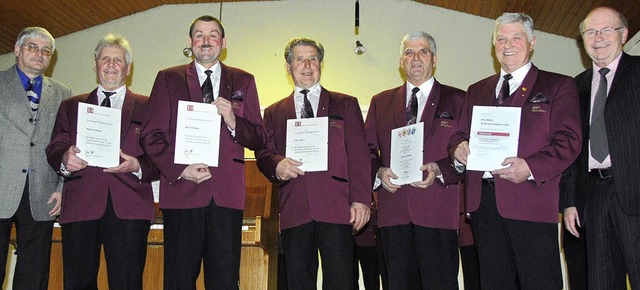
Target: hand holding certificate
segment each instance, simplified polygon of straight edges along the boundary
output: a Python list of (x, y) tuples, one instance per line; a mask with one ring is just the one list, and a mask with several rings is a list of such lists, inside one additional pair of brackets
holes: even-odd
[(521, 108), (516, 107), (473, 106), (469, 144), (470, 154), (467, 161), (467, 170), (488, 171), (504, 168), (501, 164), (505, 158), (517, 156), (518, 150)]
[(220, 135), (221, 118), (215, 105), (206, 103), (183, 101), (178, 101), (178, 107), (174, 159), (174, 163), (179, 164), (186, 164), (203, 163), (214, 167), (218, 167)]
[(76, 140), (76, 145), (82, 152), (77, 156), (88, 162), (88, 166), (94, 166), (107, 168), (114, 167), (119, 165), (121, 118), (121, 111), (117, 109), (107, 107), (103, 107), (86, 103), (78, 103), (77, 135)]
[(313, 171), (326, 171), (328, 168), (328, 117), (319, 117), (317, 118), (289, 119), (287, 122), (286, 157), (290, 158), (303, 163), (299, 168), (304, 171), (310, 172)]
[(398, 128), (391, 130), (390, 169), (399, 177), (390, 181), (397, 185), (403, 185), (415, 182), (422, 181), (422, 172), (420, 169), (423, 159), (423, 147), (424, 123), (421, 122), (416, 124)]

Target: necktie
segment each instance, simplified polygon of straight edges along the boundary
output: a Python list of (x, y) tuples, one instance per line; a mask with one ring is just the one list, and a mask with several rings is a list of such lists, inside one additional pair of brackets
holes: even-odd
[(212, 71), (210, 70), (206, 70), (205, 73), (207, 77), (201, 88), (202, 93), (203, 97), (203, 101), (206, 103), (212, 103), (214, 99), (213, 94), (213, 89), (211, 77)]
[(592, 113), (590, 129), (590, 144), (591, 154), (598, 162), (602, 163), (608, 154), (609, 154), (604, 117), (604, 109), (607, 97), (607, 83), (606, 74), (611, 70), (605, 67), (599, 70), (600, 75), (600, 82), (595, 95)]
[(105, 107), (111, 107), (111, 103), (110, 96), (116, 94), (116, 92), (104, 91), (102, 91), (105, 96), (105, 97), (100, 106)]
[(420, 90), (419, 87), (415, 87), (412, 89), (412, 93), (410, 101), (408, 106), (406, 107), (405, 112), (405, 116), (407, 123), (407, 125), (415, 124), (417, 119), (418, 106), (417, 93)]
[(304, 106), (301, 113), (301, 118), (314, 118), (314, 116), (313, 109), (307, 96), (310, 90), (304, 89), (300, 91), (304, 96)]
[(30, 105), (31, 110), (34, 117), (35, 118), (37, 114), (38, 109), (40, 100), (40, 97), (36, 94), (34, 90), (35, 80), (31, 79), (30, 78), (26, 91), (27, 95)]
[(509, 80), (513, 78), (511, 74), (507, 74), (503, 76), (503, 81), (500, 92), (497, 99), (498, 105), (502, 105), (507, 98), (509, 97), (510, 93), (509, 94), (510, 91)]

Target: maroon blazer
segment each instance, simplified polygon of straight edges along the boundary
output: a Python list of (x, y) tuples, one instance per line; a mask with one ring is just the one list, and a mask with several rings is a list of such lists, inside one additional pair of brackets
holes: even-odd
[[(558, 223), (559, 183), (561, 174), (576, 158), (580, 151), (582, 142), (579, 106), (576, 84), (572, 78), (559, 74), (543, 71), (532, 65), (522, 84), (507, 100), (507, 106), (522, 108), (518, 157), (525, 159), (535, 180), (516, 184), (496, 177), (496, 200), (498, 211), (502, 217), (519, 220), (552, 223)], [(500, 75), (494, 75), (469, 86), (462, 117), (456, 133), (451, 139), (449, 146), (450, 154), (454, 152), (458, 144), (469, 139), (470, 123), (473, 105), (493, 105), (495, 100), (495, 91)], [(480, 202), (483, 172), (477, 171), (466, 171), (467, 211), (472, 212), (478, 209)]]
[[(381, 187), (378, 191), (378, 226), (383, 227), (412, 223), (419, 226), (446, 229), (457, 229), (459, 224), (459, 185), (453, 184), (445, 187), (438, 183), (431, 186), (426, 189), (422, 189), (407, 185), (403, 186), (393, 194)], [(450, 136), (455, 132), (464, 101), (464, 91), (451, 87), (443, 85), (435, 81), (420, 119), (424, 124), (424, 132), (422, 164), (438, 161), (440, 168), (444, 170), (451, 170), (447, 146)], [(375, 176), (379, 167), (390, 167), (391, 136), (391, 130), (399, 127), (406, 126), (405, 111), (406, 105), (406, 83), (398, 87), (382, 92), (372, 98), (365, 125), (370, 154), (373, 159), (372, 175)], [(450, 174), (449, 178), (453, 181), (461, 181), (460, 177)], [(426, 171), (423, 175), (423, 181), (427, 175)]]
[(176, 123), (178, 100), (203, 102), (203, 99), (194, 62), (186, 65), (177, 66), (160, 71), (156, 78), (148, 104), (148, 113), (143, 117), (142, 138), (142, 145), (149, 156), (160, 171), (160, 208), (173, 209), (184, 209), (206, 207), (213, 198), (218, 206), (240, 210), (244, 209), (245, 191), (244, 162), (244, 146), (254, 151), (264, 147), (264, 135), (255, 80), (252, 75), (240, 69), (229, 67), (221, 63), (221, 72), (219, 96), (231, 100), (236, 118), (235, 139), (231, 134), (223, 120), (221, 125), (220, 136), (219, 163), (217, 167), (209, 167), (213, 177), (199, 185), (179, 178), (186, 165), (174, 164)]
[[(328, 147), (328, 171), (318, 172), (308, 172), (304, 175), (280, 184), (280, 228), (285, 229), (295, 227), (313, 221), (337, 224), (349, 224), (351, 202), (358, 202), (368, 206), (371, 201), (370, 160), (368, 156), (362, 114), (356, 98), (322, 88), (316, 117), (329, 117)], [(258, 167), (265, 176), (273, 182), (278, 182), (275, 172), (277, 164), (286, 156), (286, 137), (287, 119), (296, 119), (293, 93), (287, 97), (268, 107), (265, 111), (265, 129), (267, 133), (267, 146), (257, 154)]]
[[(115, 214), (122, 219), (145, 219), (153, 222), (154, 216), (154, 206), (153, 195), (150, 181), (158, 179), (159, 174), (156, 168), (145, 154), (139, 142), (142, 117), (144, 113), (144, 107), (148, 97), (136, 94), (127, 90), (121, 112), (121, 131), (120, 148), (126, 154), (136, 157), (139, 161), (142, 171), (142, 181), (132, 173), (124, 173), (116, 174), (103, 172), (103, 168), (89, 166), (82, 170), (74, 173), (65, 179), (64, 183), (60, 223), (66, 223), (99, 219), (103, 216), (106, 208), (108, 194), (110, 193)], [(62, 102), (60, 106), (50, 142), (46, 149), (49, 164), (54, 170), (59, 171), (65, 153), (71, 145), (76, 144), (77, 121), (79, 103), (98, 104), (97, 89), (89, 94), (78, 95)]]

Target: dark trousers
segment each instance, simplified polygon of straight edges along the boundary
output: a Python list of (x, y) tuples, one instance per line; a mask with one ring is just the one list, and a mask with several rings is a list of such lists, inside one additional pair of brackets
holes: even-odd
[(147, 251), (147, 239), (150, 228), (150, 220), (126, 220), (118, 218), (115, 214), (110, 196), (103, 217), (97, 220), (66, 223), (62, 225), (64, 284), (64, 290), (92, 290), (97, 289), (97, 279), (100, 263), (100, 253), (103, 246), (107, 268), (109, 289), (143, 289), (142, 281)]
[(534, 290), (543, 289), (547, 290), (562, 289), (563, 285), (560, 261), (557, 224), (514, 220), (501, 217), (497, 209), (493, 184), (483, 180), (481, 202), (478, 210), (471, 215), (472, 227), (480, 266), (481, 284), (483, 289), (509, 289)]
[(209, 206), (203, 208), (187, 209), (163, 209), (165, 249), (164, 256), (164, 290), (181, 290), (196, 289), (196, 280), (200, 273), (201, 262), (204, 266), (204, 280), (206, 289), (235, 290), (239, 289), (239, 275), (243, 210), (220, 207), (212, 200)]
[(416, 289), (458, 289), (458, 283), (457, 279), (459, 264), (457, 230), (439, 229), (418, 226), (411, 224), (380, 228), (381, 235), (387, 267), (389, 283), (389, 289), (393, 290)]
[(626, 289), (626, 274), (628, 273), (632, 289), (640, 289), (640, 216), (629, 216), (622, 211), (615, 193), (615, 182), (612, 178), (604, 179), (594, 176), (590, 176), (589, 184), (591, 191), (588, 197), (586, 212), (587, 217), (586, 228), (587, 235), (588, 281), (589, 289), (605, 289), (609, 290)]
[(4, 219), (0, 219), (0, 287), (3, 285), (5, 277), (9, 246), (10, 234), (12, 226), (15, 222), (16, 231), (17, 260), (13, 280), (13, 289), (20, 290), (46, 290), (48, 286), (51, 250), (51, 242), (53, 227), (53, 221), (35, 221), (30, 210), (29, 187), (28, 176), (18, 209), (12, 218)]
[(380, 290), (380, 274), (377, 251), (375, 246), (359, 246), (354, 244), (354, 267), (353, 271), (354, 275), (354, 284), (353, 289), (359, 289), (359, 264), (361, 268), (365, 290)]
[(568, 276), (568, 282), (570, 290), (587, 290), (587, 263), (586, 232), (585, 228), (578, 228), (581, 237), (574, 237), (563, 225), (563, 236), (562, 241)]
[(462, 267), (464, 283), (464, 290), (480, 290), (480, 279), (479, 264), (478, 259), (477, 252), (474, 245), (467, 246), (460, 246), (460, 255)]
[(316, 289), (318, 265), (318, 250), (322, 259), (323, 289), (328, 290), (347, 290), (352, 289), (353, 273), (353, 238), (351, 225), (333, 224), (312, 221), (312, 222), (296, 227), (282, 230), (282, 239), (286, 263), (288, 290), (311, 290)]

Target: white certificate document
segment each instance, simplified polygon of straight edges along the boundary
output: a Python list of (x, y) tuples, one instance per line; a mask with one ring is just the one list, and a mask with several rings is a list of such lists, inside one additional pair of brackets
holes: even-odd
[(305, 172), (320, 171), (324, 171), (328, 170), (328, 117), (319, 117), (317, 118), (291, 119), (287, 120), (286, 152), (286, 156), (295, 160), (303, 163), (299, 168)]
[(519, 137), (521, 108), (519, 107), (473, 106), (469, 144), (470, 154), (467, 161), (467, 170), (486, 171), (490, 171), (506, 167), (501, 165), (505, 158), (517, 156)]
[(79, 157), (88, 162), (89, 166), (103, 167), (105, 168), (114, 167), (119, 165), (120, 138), (121, 124), (121, 111), (115, 108), (103, 107), (91, 104), (83, 103), (78, 103), (77, 133), (76, 140), (76, 146), (81, 150)]
[(174, 161), (175, 164), (184, 164), (188, 165), (196, 163), (203, 163), (209, 166), (218, 167), (220, 137), (221, 117), (218, 113), (215, 105), (207, 103), (184, 101), (180, 100), (178, 106)]
[(391, 179), (392, 183), (398, 185), (403, 185), (415, 182), (422, 181), (422, 172), (420, 169), (423, 159), (423, 147), (424, 123), (419, 123), (394, 129), (391, 132), (390, 168), (398, 177), (398, 179)]

